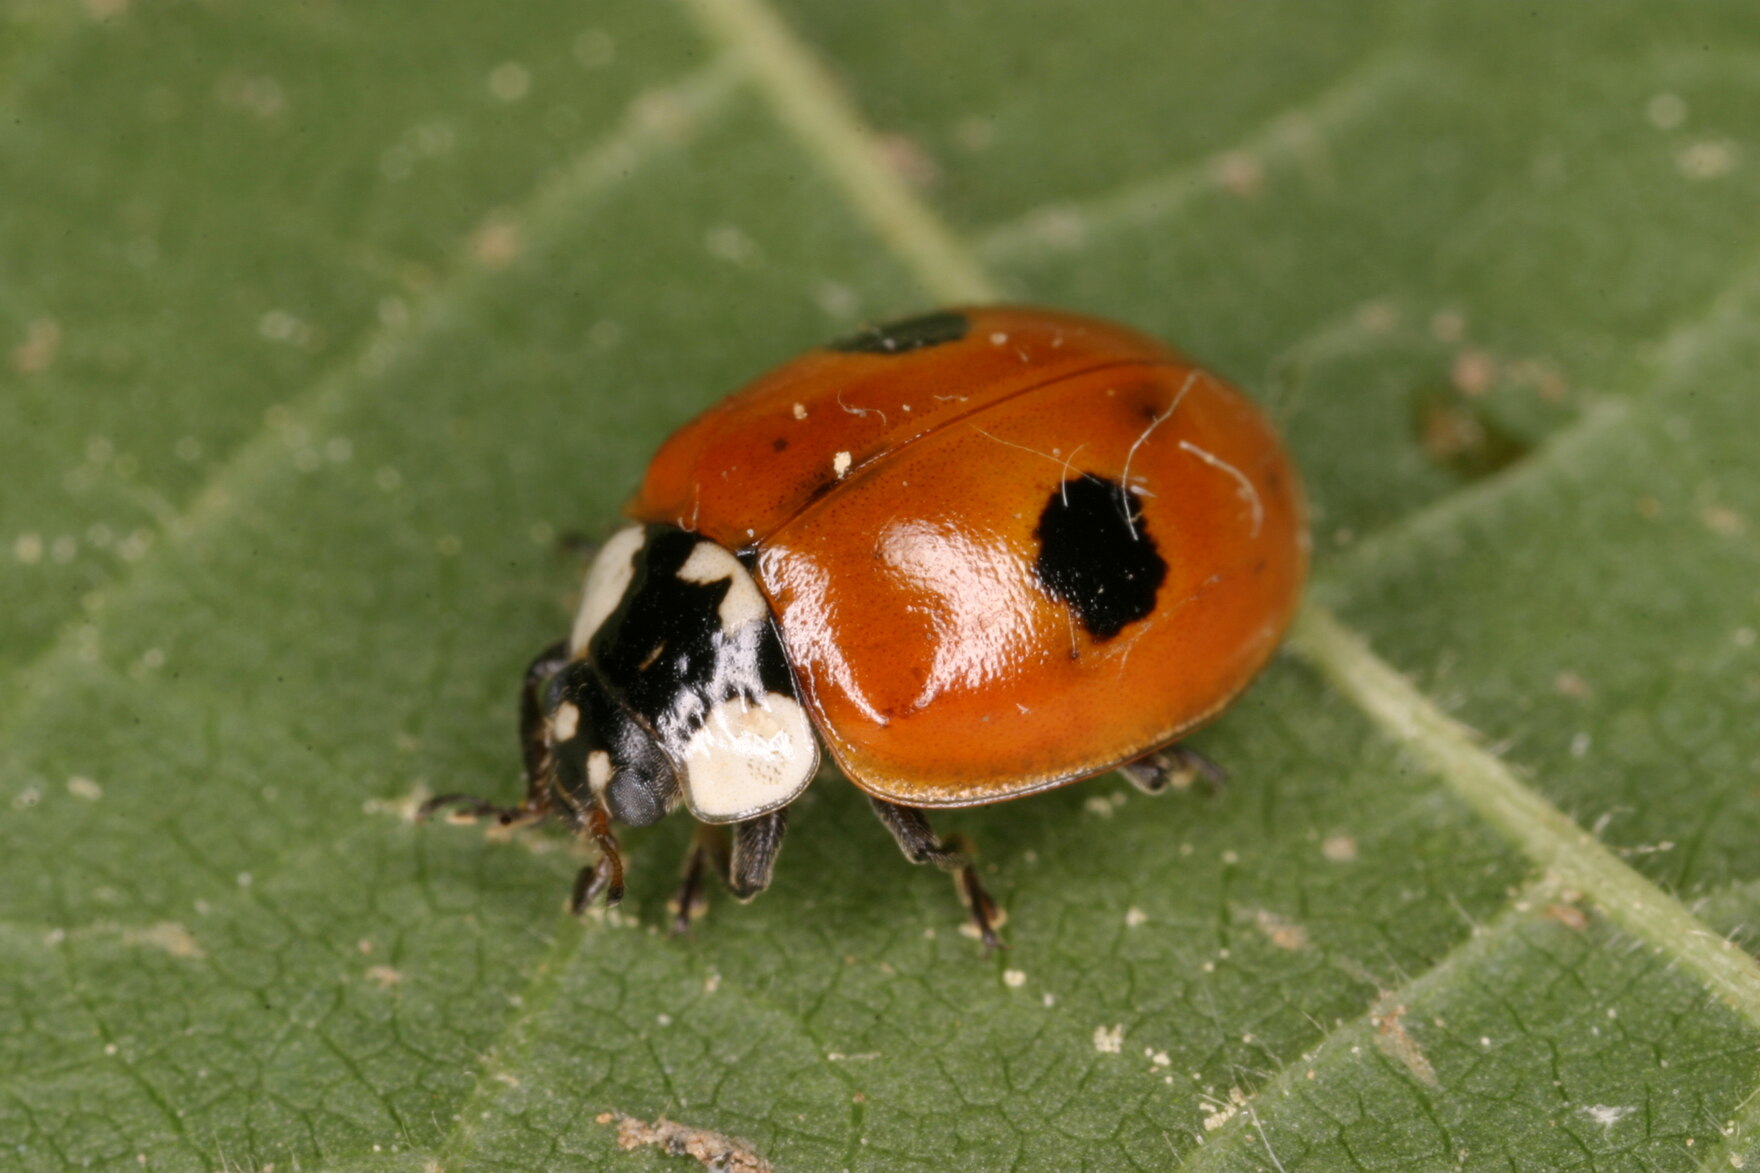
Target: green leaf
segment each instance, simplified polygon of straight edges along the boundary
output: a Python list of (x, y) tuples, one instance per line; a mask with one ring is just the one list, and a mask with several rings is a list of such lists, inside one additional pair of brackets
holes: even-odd
[[(1751, 408), (1760, 308), (1760, 39), (1746, 6), (1230, 5), (695, 0), (614, 7), (27, 3), (0, 15), (0, 378), (0, 835), (0, 1164), (29, 1171), (688, 1169), (686, 1159), (617, 1147), (620, 1116), (735, 1136), (778, 1169), (1728, 1169), (1760, 1160), (1760, 973), (1740, 945), (1760, 908), (1759, 525)], [(1269, 402), (1299, 454), (1314, 505), (1315, 585), (1288, 654), (1198, 743), (1234, 773), (1225, 796), (1146, 799), (1114, 777), (939, 820), (978, 841), (1012, 947), (984, 958), (942, 877), (909, 868), (848, 785), (828, 776), (801, 801), (773, 888), (748, 908), (721, 897), (690, 940), (662, 931), (688, 826), (632, 833), (626, 906), (576, 923), (561, 908), (579, 858), (555, 832), (502, 840), (407, 819), (416, 796), (444, 789), (516, 794), (513, 685), (528, 655), (563, 629), (579, 571), (556, 537), (607, 533), (654, 444), (717, 394), (863, 317), (1001, 295), (1110, 314), (1166, 336)]]

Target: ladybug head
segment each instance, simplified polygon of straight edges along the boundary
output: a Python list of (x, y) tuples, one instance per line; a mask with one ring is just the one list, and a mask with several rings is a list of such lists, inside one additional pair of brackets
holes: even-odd
[(646, 826), (661, 820), (678, 802), (682, 791), (675, 766), (643, 724), (612, 698), (588, 662), (579, 660), (570, 663), (552, 678), (544, 692), (544, 713), (554, 772), (552, 783), (565, 805), (579, 810), (601, 802), (613, 820), (631, 826)]

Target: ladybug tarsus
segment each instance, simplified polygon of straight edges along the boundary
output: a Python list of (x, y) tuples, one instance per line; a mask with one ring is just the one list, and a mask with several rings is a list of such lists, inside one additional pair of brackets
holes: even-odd
[(1216, 794), (1225, 789), (1228, 778), (1227, 770), (1206, 756), (1183, 745), (1170, 746), (1118, 767), (1118, 772), (1143, 793), (1154, 796), (1173, 790), (1185, 790), (1197, 785), (1207, 794)]
[(969, 839), (962, 835), (954, 835), (944, 839), (937, 837), (922, 810), (891, 803), (871, 795), (869, 800), (876, 814), (893, 836), (907, 859), (914, 864), (931, 864), (954, 875), (956, 889), (987, 951), (1007, 948), (995, 931), (1006, 918), (979, 880), (973, 860), (976, 853)]
[(620, 847), (610, 828), (610, 818), (603, 806), (594, 806), (587, 814), (584, 831), (594, 842), (600, 853), (600, 859), (578, 871), (570, 903), (570, 911), (577, 916), (602, 895), (606, 909), (614, 908), (621, 902), (624, 892), (624, 873)]
[(707, 894), (705, 890), (705, 872), (712, 862), (718, 872), (724, 868), (728, 851), (727, 836), (724, 826), (698, 823), (685, 858), (679, 889), (669, 905), (674, 917), (672, 931), (678, 935), (687, 935), (694, 920), (707, 910)]
[(613, 841), (611, 849), (596, 862), (582, 867), (577, 874), (569, 906), (570, 912), (578, 917), (602, 896), (606, 909), (616, 908), (621, 902), (624, 894), (623, 871), (621, 857)]
[(1006, 950), (1007, 946), (994, 929), (1006, 918), (978, 879), (974, 865), (968, 864), (959, 871), (956, 877), (959, 894), (976, 928), (987, 955), (998, 950)]
[(711, 866), (732, 895), (743, 904), (749, 902), (769, 887), (787, 826), (787, 807), (731, 825), (731, 836), (727, 825), (699, 824), (686, 856), (680, 887), (670, 906), (674, 914), (674, 932), (687, 933), (693, 920), (708, 908), (704, 871)]

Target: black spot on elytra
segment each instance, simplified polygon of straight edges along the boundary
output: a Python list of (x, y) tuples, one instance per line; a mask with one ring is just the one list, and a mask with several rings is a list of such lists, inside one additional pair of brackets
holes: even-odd
[(780, 453), (788, 448), (789, 444), (787, 438), (778, 437), (772, 441), (772, 445), (773, 451)]
[(937, 312), (863, 327), (828, 344), (828, 349), (848, 353), (899, 354), (961, 340), (967, 335), (971, 324), (964, 314), (951, 311)]
[(1166, 578), (1167, 565), (1142, 519), (1140, 506), (1133, 494), (1123, 493), (1117, 483), (1089, 474), (1064, 481), (1050, 493), (1034, 533), (1041, 547), (1034, 567), (1047, 592), (1068, 606), (1081, 624), (1096, 640), (1106, 641), (1153, 611), (1160, 586)]

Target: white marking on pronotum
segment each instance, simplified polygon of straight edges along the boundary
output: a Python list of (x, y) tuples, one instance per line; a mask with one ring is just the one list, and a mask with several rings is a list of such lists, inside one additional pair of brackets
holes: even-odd
[(646, 540), (642, 527), (632, 526), (620, 531), (609, 539), (598, 553), (587, 572), (579, 608), (569, 642), (570, 654), (577, 654), (585, 648), (604, 621), (619, 605), (633, 578), (635, 558)]
[(1181, 449), (1195, 456), (1208, 465), (1226, 472), (1237, 482), (1237, 490), (1242, 499), (1251, 507), (1253, 519), (1252, 537), (1258, 537), (1264, 520), (1264, 510), (1258, 489), (1250, 479), (1235, 466), (1182, 438), (1178, 443)]
[(612, 776), (612, 763), (608, 752), (604, 750), (595, 750), (588, 755), (587, 764), (587, 779), (591, 793), (597, 798), (603, 796)]
[(768, 608), (754, 581), (732, 554), (713, 542), (699, 541), (677, 573), (679, 578), (691, 583), (707, 584), (727, 579), (730, 586), (717, 609), (723, 629), (732, 631), (768, 616)]
[(1132, 517), (1129, 500), (1126, 495), (1130, 490), (1130, 467), (1138, 450), (1155, 430), (1174, 413), (1195, 382), (1201, 372), (1194, 368), (1188, 376), (1165, 410), (1154, 417), (1145, 430), (1136, 438), (1127, 454), (1120, 480), (1120, 506), (1134, 541), (1140, 538), (1135, 521)]
[(839, 451), (834, 455), (833, 468), (835, 476), (840, 480), (846, 475), (852, 463), (852, 454), (848, 451)]
[(740, 821), (767, 813), (788, 804), (804, 789), (817, 769), (818, 753), (811, 726), (799, 703), (783, 694), (769, 693), (755, 704), (739, 696), (717, 704), (686, 746), (684, 758), (687, 806), (698, 820), (717, 823)]
[(572, 740), (579, 730), (580, 710), (573, 702), (563, 701), (556, 709), (552, 719), (552, 732), (555, 742), (566, 742)]

